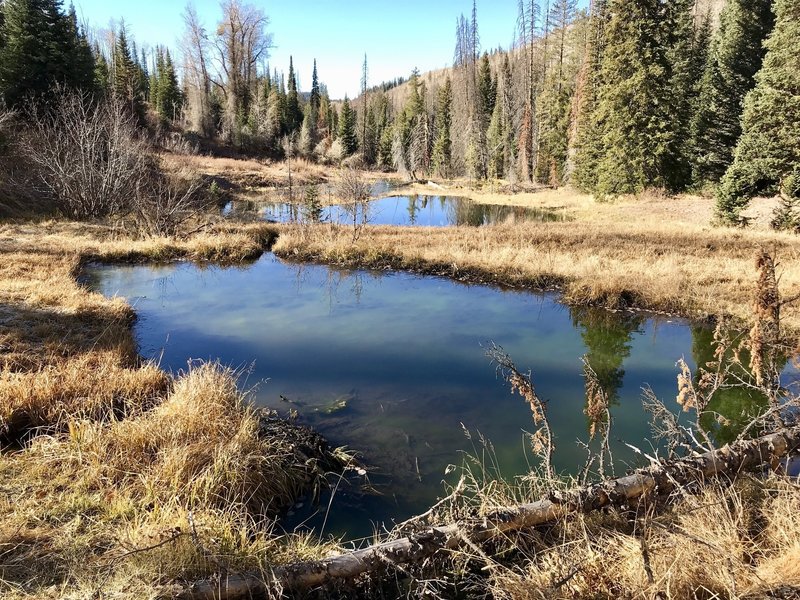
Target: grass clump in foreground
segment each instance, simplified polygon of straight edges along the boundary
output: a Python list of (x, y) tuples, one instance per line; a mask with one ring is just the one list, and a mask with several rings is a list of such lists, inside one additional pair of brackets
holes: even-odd
[(235, 374), (216, 365), (197, 365), (175, 379), (138, 357), (130, 328), (135, 314), (123, 301), (92, 293), (75, 281), (81, 265), (88, 260), (223, 260), (236, 263), (255, 257), (272, 241), (272, 230), (258, 226), (221, 228), (183, 240), (159, 238), (132, 241), (102, 226), (51, 223), (0, 226), (0, 447), (0, 594), (3, 598), (124, 596), (149, 598), (185, 581), (215, 573), (266, 568), (270, 564), (326, 550), (322, 544), (307, 544), (301, 539), (285, 540), (273, 533), (273, 518), (299, 496), (323, 485), (325, 471), (342, 467), (321, 439), (306, 430), (253, 410), (237, 387)]

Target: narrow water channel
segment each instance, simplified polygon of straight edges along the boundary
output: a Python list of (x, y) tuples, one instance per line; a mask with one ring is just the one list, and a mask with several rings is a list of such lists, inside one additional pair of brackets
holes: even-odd
[[(426, 509), (442, 493), (448, 465), (462, 465), (466, 453), (498, 466), (506, 477), (524, 473), (533, 460), (524, 431), (532, 429), (529, 409), (519, 396), (512, 396), (483, 352), (489, 340), (503, 346), (522, 370), (530, 369), (538, 392), (546, 401), (557, 444), (555, 463), (559, 470), (575, 472), (586, 456), (575, 441), (587, 439), (581, 357), (585, 355), (612, 401), (614, 453), (619, 467), (636, 460), (621, 440), (649, 450), (648, 416), (641, 406), (641, 387), (648, 384), (675, 412), (676, 361), (683, 356), (691, 365), (712, 360), (711, 330), (679, 320), (561, 305), (555, 295), (509, 291), (408, 274), (344, 271), (323, 266), (286, 263), (267, 253), (254, 264), (239, 268), (201, 267), (183, 263), (160, 266), (101, 266), (90, 269), (89, 281), (100, 293), (126, 297), (139, 315), (134, 331), (143, 357), (159, 359), (165, 369), (179, 371), (192, 359), (215, 360), (248, 372), (241, 382), (244, 388), (253, 388), (256, 401), (285, 415), (293, 412), (336, 444), (356, 451), (371, 467), (369, 479), (377, 494), (342, 489), (333, 500), (324, 532), (351, 537), (370, 534), (373, 524), (401, 520)], [(720, 441), (728, 440), (762, 400), (746, 392), (733, 390), (718, 398), (714, 408), (727, 419), (707, 424)], [(325, 516), (320, 513), (306, 522), (318, 528)], [(297, 518), (311, 516), (306, 505)], [(489, 451), (480, 439), (491, 441)]]
[(316, 221), (345, 224), (356, 222), (377, 225), (438, 227), (457, 226), (480, 226), (519, 222), (543, 222), (566, 221), (571, 219), (563, 209), (540, 209), (476, 203), (465, 198), (442, 196), (401, 195), (379, 198), (349, 206), (325, 206), (313, 210), (302, 204), (283, 202), (230, 202), (222, 213), (231, 217), (255, 212), (263, 220), (280, 223)]

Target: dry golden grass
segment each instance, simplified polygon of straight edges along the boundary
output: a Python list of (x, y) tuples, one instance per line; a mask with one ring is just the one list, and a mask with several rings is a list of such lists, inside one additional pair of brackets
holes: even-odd
[[(392, 268), (444, 275), (456, 279), (520, 287), (561, 289), (567, 303), (600, 305), (611, 308), (629, 307), (674, 313), (694, 318), (725, 314), (744, 319), (750, 314), (753, 295), (753, 264), (760, 248), (775, 250), (780, 266), (782, 292), (788, 296), (800, 292), (800, 237), (767, 231), (737, 230), (671, 221), (655, 216), (637, 220), (619, 220), (608, 217), (595, 220), (579, 217), (570, 222), (510, 224), (486, 227), (420, 228), (365, 227), (354, 243), (352, 228), (325, 225), (284, 227), (274, 249), (281, 257), (307, 259), (353, 267)], [(783, 323), (794, 331), (800, 329), (800, 311), (786, 309)]]
[(240, 262), (257, 256), (271, 243), (275, 232), (262, 225), (222, 225), (184, 240), (131, 238), (106, 226), (46, 222), (0, 226), (0, 446), (13, 445), (0, 451), (0, 598), (150, 597), (180, 582), (222, 571), (252, 570), (314, 552), (317, 547), (306, 540), (280, 540), (268, 519), (317, 482), (325, 466), (317, 463), (302, 430), (278, 424), (266, 429), (237, 388), (235, 374), (213, 365), (197, 367), (175, 381), (154, 365), (140, 362), (130, 328), (135, 314), (126, 303), (91, 292), (76, 281), (81, 264), (88, 260), (125, 261), (184, 259)]
[(687, 496), (668, 511), (655, 515), (640, 507), (640, 513), (624, 516), (619, 514), (579, 516), (562, 522), (540, 535), (529, 535), (510, 541), (523, 550), (524, 558), (514, 567), (497, 563), (490, 564), (492, 595), (500, 599), (613, 598), (764, 598), (780, 587), (800, 589), (800, 492), (795, 481), (776, 476), (765, 480), (742, 478), (733, 486), (711, 484), (697, 496)]
[[(243, 194), (248, 197), (264, 193), (275, 188), (282, 188), (288, 185), (290, 170), (293, 184), (299, 186), (314, 184), (332, 183), (336, 178), (338, 169), (300, 158), (276, 161), (268, 160), (239, 159), (208, 156), (190, 156), (165, 154), (161, 157), (163, 163), (168, 170), (177, 170), (187, 168), (206, 176), (225, 180), (234, 186), (237, 195)], [(362, 177), (371, 181), (382, 179), (396, 179), (395, 175), (363, 170)]]

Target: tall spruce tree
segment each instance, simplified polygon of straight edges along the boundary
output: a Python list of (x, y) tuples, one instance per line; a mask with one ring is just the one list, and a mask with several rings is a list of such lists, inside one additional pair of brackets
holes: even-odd
[(350, 156), (358, 150), (358, 142), (356, 129), (357, 125), (357, 117), (347, 96), (345, 96), (342, 106), (339, 121), (339, 138), (342, 148), (343, 156)]
[(718, 195), (717, 213), (726, 222), (739, 224), (742, 220), (740, 213), (752, 197), (759, 194), (781, 191), (791, 199), (800, 200), (800, 42), (800, 4), (795, 0), (776, 0), (775, 7), (777, 17), (774, 30), (766, 42), (767, 53), (762, 68), (756, 76), (756, 86), (746, 97), (742, 122), (743, 131), (735, 151), (735, 159), (722, 180)]
[(182, 101), (182, 97), (178, 82), (177, 75), (168, 48), (163, 53), (157, 79), (158, 83), (157, 111), (161, 118), (168, 121), (174, 120), (178, 115)]
[(598, 119), (601, 124), (600, 148), (595, 193), (602, 197), (638, 193), (651, 186), (660, 187), (667, 184), (663, 167), (670, 135), (670, 117), (667, 100), (669, 67), (665, 42), (662, 4), (660, 0), (612, 0), (610, 7), (612, 15), (608, 26), (607, 45), (604, 51), (601, 72), (602, 82), (598, 95)]
[(733, 160), (733, 151), (741, 134), (741, 119), (744, 99), (749, 90), (754, 86), (754, 77), (760, 68), (765, 52), (762, 43), (773, 27), (774, 17), (771, 8), (772, 0), (729, 0), (721, 13), (720, 25), (713, 37), (704, 73), (701, 81), (697, 110), (692, 122), (693, 178), (697, 184), (718, 182)]
[(299, 130), (303, 120), (303, 115), (300, 106), (297, 84), (293, 63), (293, 58), (290, 57), (286, 114), (286, 125), (289, 134)]
[(43, 99), (54, 84), (62, 84), (73, 88), (90, 87), (93, 83), (94, 66), (89, 45), (79, 28), (73, 10), (70, 16), (63, 12), (61, 0), (5, 0), (2, 6), (3, 21), (0, 36), (3, 41), (0, 51), (0, 93), (8, 106), (20, 107), (28, 98)]
[(312, 81), (312, 85), (309, 102), (311, 109), (315, 111), (317, 115), (319, 114), (321, 101), (320, 88), (319, 84), (316, 59), (314, 59), (313, 64)]
[(91, 92), (95, 91), (94, 82), (94, 66), (95, 60), (92, 49), (86, 34), (79, 26), (77, 16), (74, 6), (71, 2), (67, 15), (67, 30), (65, 34), (65, 48), (72, 48), (72, 57), (68, 65), (69, 74), (67, 79), (73, 87), (79, 88)]
[(137, 84), (138, 78), (138, 69), (132, 58), (124, 23), (117, 34), (114, 47), (113, 66), (113, 92), (129, 109), (132, 114), (142, 117), (142, 108)]
[(697, 26), (694, 12), (695, 0), (674, 0), (666, 6), (665, 34), (668, 45), (668, 60), (671, 71), (667, 98), (670, 106), (671, 130), (667, 151), (665, 155), (664, 174), (668, 187), (675, 191), (683, 189), (690, 185), (692, 177), (692, 151), (689, 142), (692, 119), (696, 108), (699, 83), (706, 63), (709, 22), (708, 17)]
[(435, 119), (436, 136), (433, 149), (432, 160), (432, 166), (435, 173), (442, 177), (449, 177), (451, 172), (452, 156), (452, 139), (451, 135), (453, 95), (451, 79), (448, 77), (438, 92)]
[(108, 62), (105, 56), (99, 47), (95, 44), (93, 52), (95, 59), (93, 74), (93, 87), (99, 94), (104, 95), (110, 92), (111, 83), (110, 78), (110, 71)]
[(590, 17), (589, 38), (587, 45), (586, 56), (576, 86), (576, 94), (578, 101), (573, 170), (569, 176), (571, 183), (583, 191), (593, 191), (597, 183), (597, 170), (602, 150), (601, 138), (602, 125), (598, 108), (602, 61), (606, 44), (606, 31), (608, 27), (609, 13), (607, 0), (598, 0), (594, 4)]

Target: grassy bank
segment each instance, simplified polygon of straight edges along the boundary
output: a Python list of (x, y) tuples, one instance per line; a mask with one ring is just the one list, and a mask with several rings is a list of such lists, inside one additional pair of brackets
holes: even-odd
[[(560, 288), (567, 303), (646, 309), (697, 318), (726, 314), (745, 320), (752, 309), (754, 258), (761, 247), (775, 252), (780, 263), (782, 291), (788, 296), (800, 292), (800, 240), (795, 236), (767, 231), (714, 228), (707, 224), (667, 220), (647, 212), (646, 205), (599, 206), (597, 210), (606, 214), (598, 219), (583, 215), (578, 211), (584, 200), (579, 198), (567, 207), (575, 213), (575, 221), (551, 223), (519, 223), (488, 227), (418, 228), (365, 227), (354, 242), (353, 228), (325, 225), (284, 227), (274, 249), (277, 254), (287, 258), (318, 261), (349, 267), (391, 268), (447, 276), (459, 280), (540, 289)], [(800, 330), (800, 312), (787, 310), (784, 322), (789, 329)], [(626, 219), (624, 215), (634, 207), (645, 213), (641, 219)]]
[[(460, 280), (540, 289), (558, 287), (568, 302), (659, 310), (696, 317), (728, 313), (745, 320), (752, 311), (755, 254), (763, 247), (775, 251), (781, 263), (783, 294), (800, 293), (799, 240), (767, 231), (713, 228), (696, 216), (667, 219), (665, 212), (681, 207), (655, 209), (655, 198), (601, 205), (561, 192), (518, 196), (499, 195), (493, 200), (549, 207), (559, 199), (575, 221), (448, 229), (365, 227), (354, 240), (352, 227), (220, 223), (185, 239), (135, 239), (108, 226), (50, 222), (0, 225), (0, 444), (6, 448), (0, 454), (0, 597), (150, 597), (171, 594), (191, 581), (222, 573), (267, 572), (270, 566), (338, 551), (333, 544), (275, 534), (273, 517), (323, 476), (325, 452), (312, 434), (254, 412), (235, 385), (235, 375), (215, 365), (198, 366), (175, 378), (139, 358), (130, 329), (136, 315), (127, 303), (90, 292), (76, 280), (86, 262), (209, 261), (238, 264), (254, 259), (270, 246), (283, 257), (357, 267), (392, 268), (444, 275)], [(719, 485), (669, 504), (567, 519), (484, 548), (468, 548), (414, 571), (416, 580), (400, 573), (402, 592), (430, 590), (444, 597), (464, 588), (501, 598), (721, 597), (755, 599), (783, 586), (800, 587), (800, 496), (796, 482), (777, 476), (763, 481), (743, 478), (733, 486)], [(431, 523), (547, 495), (547, 487), (533, 475), (510, 486), (475, 475), (464, 494), (430, 514)], [(394, 578), (367, 582), (341, 593), (396, 596), (398, 583)], [(783, 324), (800, 332), (798, 310), (786, 308)], [(705, 557), (711, 552), (724, 567), (710, 568)]]
[(237, 388), (235, 374), (216, 365), (195, 366), (176, 378), (139, 359), (130, 328), (135, 314), (125, 302), (90, 292), (75, 280), (85, 261), (208, 260), (238, 263), (258, 256), (272, 240), (274, 233), (263, 226), (224, 227), (180, 241), (168, 239), (133, 240), (106, 227), (48, 222), (0, 227), (0, 440), (4, 449), (0, 454), (0, 597), (148, 597), (185, 581), (223, 571), (259, 568), (301, 556), (309, 547), (273, 536), (270, 518), (315, 486), (336, 460), (313, 433), (254, 411)]

